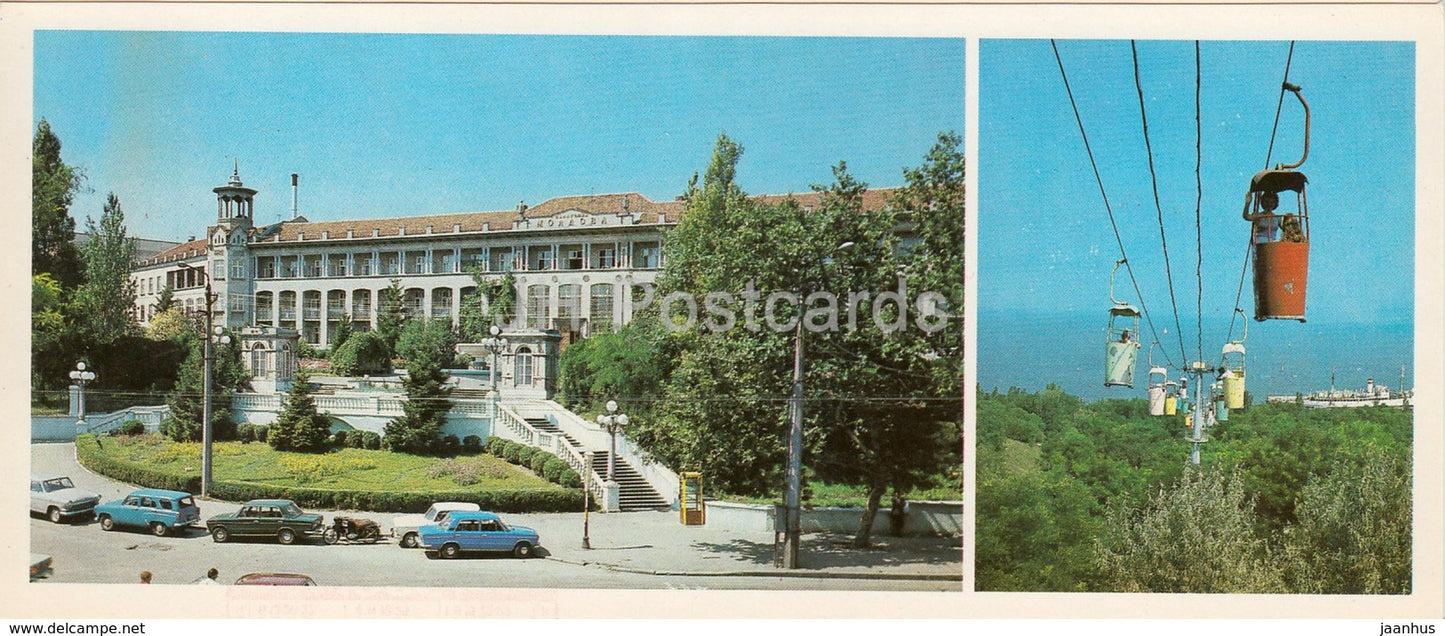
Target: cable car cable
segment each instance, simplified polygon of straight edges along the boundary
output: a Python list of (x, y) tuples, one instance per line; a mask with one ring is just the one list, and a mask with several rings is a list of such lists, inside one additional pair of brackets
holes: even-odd
[(1139, 102), (1142, 128), (1151, 179), (1151, 185), (1155, 203), (1166, 272), (1166, 276), (1181, 354), (1181, 359), (1187, 362), (1187, 354), (1185, 350), (1172, 277), (1172, 268), (1167, 247), (1166, 233), (1162, 215), (1162, 207), (1158, 193), (1157, 180), (1148, 128), (1147, 115), (1140, 76), (1136, 43), (1130, 40), (1131, 50), (1133, 58), (1134, 76)]
[[(1158, 341), (1158, 332), (1153, 322), (1127, 257), (1119, 230), (1112, 211), (1082, 120), (1055, 40), (1050, 41), (1071, 106), (1095, 177), (1120, 251), (1120, 255), (1140, 303), (1141, 312), (1148, 323), (1155, 340)], [(1164, 353), (1168, 366), (1175, 366), (1165, 349)]]
[(1196, 128), (1196, 264), (1197, 296), (1196, 294), (1197, 359), (1202, 360), (1202, 241), (1202, 119), (1201, 96), (1202, 89), (1201, 52), (1200, 42), (1196, 40), (1194, 44), (1196, 68), (1195, 114)]
[(1291, 40), (1289, 47), (1283, 80), (1282, 80), (1278, 103), (1265, 163), (1264, 169), (1268, 170), (1272, 156), (1272, 152), (1277, 132), (1278, 124), (1282, 110), (1282, 105), (1286, 90), (1284, 87), (1288, 82), (1289, 76), (1289, 72), (1292, 62), (1292, 57), (1295, 41)]
[[(1278, 102), (1265, 162), (1264, 169), (1268, 170), (1272, 156), (1272, 152), (1277, 133), (1278, 124), (1282, 110), (1282, 105), (1288, 83), (1290, 69), (1292, 65), (1292, 58), (1295, 41), (1291, 40), (1289, 47)], [(1235, 321), (1235, 315), (1241, 313), (1240, 301), (1242, 297), (1243, 284), (1247, 276), (1253, 251), (1251, 242), (1247, 242), (1245, 256), (1241, 270), (1241, 275), (1235, 303), (1235, 313), (1231, 315), (1229, 334), (1229, 339), (1232, 340)]]

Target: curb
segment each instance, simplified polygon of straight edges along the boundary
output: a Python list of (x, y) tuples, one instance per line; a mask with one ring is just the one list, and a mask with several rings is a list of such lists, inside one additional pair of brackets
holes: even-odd
[(548, 560), (584, 567), (594, 566), (613, 571), (628, 573), (661, 576), (717, 577), (803, 578), (830, 579), (916, 580), (927, 581), (962, 581), (962, 574), (934, 574), (884, 573), (783, 570), (733, 570), (712, 572), (639, 569), (596, 561), (583, 561), (547, 556)]

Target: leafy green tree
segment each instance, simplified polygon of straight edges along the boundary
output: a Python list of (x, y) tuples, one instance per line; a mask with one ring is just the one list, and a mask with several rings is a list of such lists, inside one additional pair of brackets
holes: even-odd
[[(177, 376), (175, 389), (166, 400), (172, 414), (162, 425), (162, 433), (176, 441), (200, 441), (202, 437), (203, 401), (204, 339), (189, 336), (186, 340), (189, 351)], [(233, 335), (230, 344), (214, 345), (212, 377), (212, 429), (215, 440), (234, 439), (236, 427), (231, 411), (232, 391), (245, 389), (250, 380), (242, 362), (239, 341)]]
[(73, 322), (72, 311), (67, 292), (49, 272), (33, 275), (31, 295), (32, 307), (31, 357), (32, 389), (43, 402), (49, 402), (46, 389), (60, 389), (67, 383), (67, 374), (80, 356), (79, 345), (72, 328)]
[(348, 313), (343, 315), (337, 326), (331, 333), (330, 351), (334, 352), (350, 338), (353, 333), (354, 327), (353, 320), (350, 314)]
[(403, 405), (404, 415), (389, 422), (385, 428), (385, 437), (388, 447), (394, 451), (415, 454), (435, 454), (441, 450), (441, 431), (451, 404), (449, 398), (452, 388), (448, 385), (449, 375), (443, 368), (440, 361), (429, 355), (420, 355), (409, 361), (403, 383), (408, 398)]
[(89, 237), (82, 249), (87, 280), (78, 290), (76, 298), (82, 320), (81, 337), (88, 346), (94, 346), (139, 333), (134, 312), (137, 285), (130, 277), (130, 269), (135, 260), (135, 247), (133, 239), (127, 238), (124, 217), (118, 198), (112, 193), (108, 197), (98, 224), (87, 216), (86, 225)]
[(174, 288), (170, 280), (167, 280), (164, 285), (160, 293), (156, 302), (154, 311), (158, 314), (168, 311), (174, 306)]
[(315, 453), (325, 452), (328, 448), (331, 421), (318, 411), (312, 394), (314, 390), (309, 372), (302, 371), (296, 375), (276, 421), (268, 428), (267, 443), (276, 450)]
[(77, 169), (64, 163), (61, 157), (61, 142), (43, 117), (38, 125), (32, 144), (32, 270), (35, 275), (48, 274), (63, 288), (73, 289), (84, 281), (84, 270), (75, 243), (75, 221), (69, 214), (69, 208), (83, 178)]
[(1411, 590), (1411, 465), (1408, 454), (1396, 456), (1377, 450), (1370, 450), (1364, 462), (1338, 461), (1328, 474), (1313, 478), (1304, 489), (1297, 511), (1299, 523), (1287, 536), (1287, 544), (1298, 561), (1292, 571), (1296, 591), (1335, 594), (1408, 594)]
[(408, 321), (404, 326), (396, 346), (396, 355), (409, 361), (425, 358), (435, 361), (445, 368), (453, 368), (457, 366), (457, 336), (449, 320), (431, 320), (420, 319)]
[(391, 369), (391, 353), (383, 337), (375, 332), (360, 332), (351, 336), (330, 355), (331, 371), (342, 376), (356, 376), (366, 374), (376, 374), (389, 373)]
[(204, 330), (198, 319), (188, 314), (179, 305), (173, 305), (167, 309), (159, 312), (152, 317), (145, 331), (146, 337), (155, 340), (164, 340), (180, 338), (187, 334), (199, 337)]
[(1287, 591), (1281, 575), (1281, 560), (1255, 532), (1254, 510), (1240, 479), (1216, 469), (1203, 471), (1188, 470), (1175, 486), (1163, 489), (1140, 507), (1123, 504), (1112, 506), (1097, 551), (1098, 565), (1113, 590), (1125, 592), (1204, 593), (1277, 593)]

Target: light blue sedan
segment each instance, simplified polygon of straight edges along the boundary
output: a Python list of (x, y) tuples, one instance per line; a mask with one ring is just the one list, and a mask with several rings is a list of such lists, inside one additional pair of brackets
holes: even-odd
[(200, 511), (191, 494), (183, 492), (157, 489), (144, 489), (133, 492), (121, 500), (109, 502), (96, 507), (95, 512), (101, 528), (106, 531), (111, 531), (118, 525), (132, 526), (148, 528), (157, 536), (165, 536), (174, 531), (194, 525), (200, 521)]
[(442, 558), (455, 558), (463, 552), (510, 552), (517, 558), (532, 557), (539, 544), (538, 534), (530, 528), (505, 524), (495, 513), (483, 511), (458, 511), (450, 513), (439, 525), (421, 526), (418, 530), (418, 540), (429, 558), (439, 554)]

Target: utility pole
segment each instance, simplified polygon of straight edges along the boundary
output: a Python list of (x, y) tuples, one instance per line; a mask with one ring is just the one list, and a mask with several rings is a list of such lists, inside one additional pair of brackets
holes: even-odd
[(1204, 412), (1203, 386), (1205, 374), (1216, 372), (1201, 361), (1196, 361), (1191, 364), (1188, 371), (1193, 377), (1195, 396), (1192, 407), (1191, 418), (1191, 431), (1188, 440), (1191, 444), (1191, 462), (1197, 467), (1200, 463), (1200, 457), (1201, 445), (1208, 441), (1205, 435), (1206, 418)]

